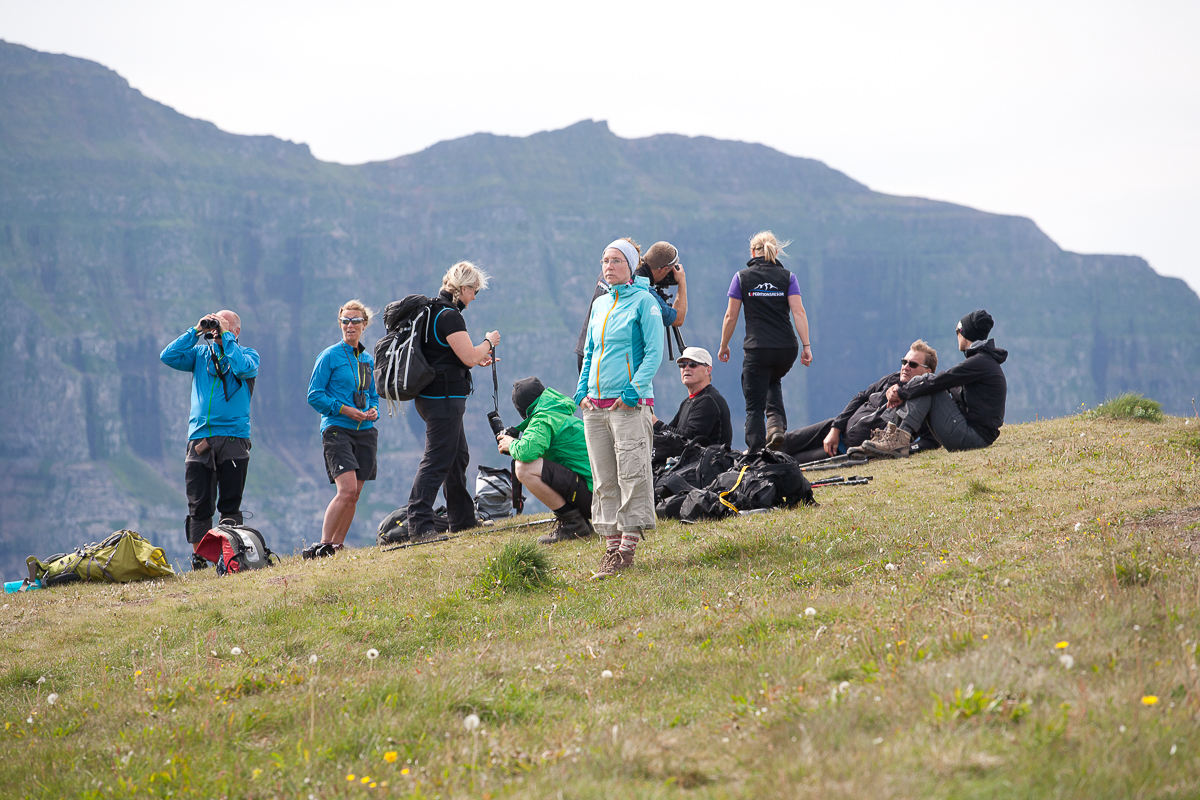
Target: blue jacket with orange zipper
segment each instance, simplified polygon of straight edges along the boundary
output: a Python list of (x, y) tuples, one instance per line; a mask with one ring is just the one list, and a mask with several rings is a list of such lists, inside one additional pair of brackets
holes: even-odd
[(578, 405), (586, 396), (598, 399), (620, 398), (626, 405), (633, 406), (641, 399), (653, 399), (653, 379), (661, 363), (664, 343), (662, 313), (659, 304), (651, 293), (648, 279), (638, 275), (632, 284), (615, 285), (609, 288), (607, 295), (593, 303), (587, 329), (583, 364), (574, 399)]

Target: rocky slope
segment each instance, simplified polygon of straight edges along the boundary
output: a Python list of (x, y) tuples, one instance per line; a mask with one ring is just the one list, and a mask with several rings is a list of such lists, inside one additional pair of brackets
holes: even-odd
[[(243, 315), (243, 341), (263, 355), (253, 412), (255, 446), (247, 503), (273, 546), (285, 551), (319, 533), (321, 511), (331, 494), (321, 466), (316, 416), (304, 399), (314, 355), (339, 337), (335, 317), (339, 301), (358, 296), (375, 308), (412, 291), (434, 292), (444, 268), (465, 257), (489, 269), (496, 282), (467, 313), (473, 336), (501, 329), (501, 414), (513, 415), (505, 386), (531, 373), (569, 393), (575, 379), (573, 347), (605, 242), (629, 234), (645, 245), (666, 238), (680, 247), (690, 280), (689, 342), (716, 349), (729, 278), (744, 263), (747, 237), (765, 227), (794, 240), (788, 265), (798, 274), (813, 325), (814, 365), (789, 375), (786, 389), (792, 425), (834, 415), (852, 392), (891, 369), (912, 338), (927, 338), (952, 365), (954, 323), (965, 311), (986, 306), (997, 319), (997, 342), (1009, 350), (1009, 421), (1064, 414), (1124, 390), (1140, 391), (1183, 413), (1200, 387), (1200, 300), (1182, 281), (1160, 277), (1140, 258), (1065, 253), (1028, 219), (988, 214), (947, 203), (881, 195), (817, 161), (790, 157), (762, 146), (668, 135), (624, 141), (595, 121), (520, 139), (478, 134), (391, 161), (351, 167), (319, 162), (303, 146), (270, 137), (235, 136), (149, 100), (99, 64), (0, 42), (0, 312), (9, 332), (0, 351), (0, 392), (9, 406), (0, 423), (0, 571), (16, 578), (28, 553), (48, 554), (123, 527), (136, 527), (179, 554), (182, 544), (182, 469), (189, 377), (161, 366), (157, 352), (202, 313), (229, 306)], [(368, 489), (353, 538), (367, 542), (381, 514), (405, 502), (424, 427), (411, 409), (382, 423), (380, 480)], [(481, 372), (468, 414), (475, 459), (499, 466), (482, 415), (491, 408), (490, 375)], [(716, 384), (740, 406), (738, 363), (717, 369)], [(682, 399), (673, 369), (663, 368), (658, 383), (664, 409)]]

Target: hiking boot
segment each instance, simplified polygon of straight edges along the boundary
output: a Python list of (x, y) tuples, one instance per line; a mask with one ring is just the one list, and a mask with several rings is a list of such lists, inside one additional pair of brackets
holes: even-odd
[(619, 561), (623, 560), (619, 550), (610, 552), (606, 551), (602, 558), (599, 566), (589, 580), (601, 580), (615, 576), (617, 571), (616, 565)]
[(194, 552), (191, 558), (191, 567), (192, 571), (197, 571), (209, 568), (210, 562), (199, 554)]
[(882, 435), (863, 444), (863, 449), (869, 455), (897, 458), (908, 457), (912, 438), (909, 432), (889, 422), (887, 428)]
[(578, 509), (572, 507), (563, 512), (558, 518), (555, 528), (547, 535), (538, 538), (538, 544), (551, 545), (559, 542), (587, 538), (592, 532), (591, 526)]
[(336, 553), (335, 544), (318, 542), (302, 550), (302, 559), (308, 560), (332, 556)]
[(408, 543), (413, 544), (421, 544), (430, 543), (447, 539), (449, 537), (444, 533), (440, 532), (432, 526), (412, 536)]
[(766, 449), (774, 451), (782, 451), (785, 440), (785, 431), (779, 429), (775, 429), (768, 432), (767, 440), (765, 446)]

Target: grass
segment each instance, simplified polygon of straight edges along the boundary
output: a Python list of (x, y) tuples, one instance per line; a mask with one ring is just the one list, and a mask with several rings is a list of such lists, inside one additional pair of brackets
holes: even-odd
[(1089, 412), (1092, 416), (1114, 420), (1133, 420), (1151, 422), (1161, 422), (1164, 418), (1161, 403), (1145, 397), (1137, 393), (1127, 392), (1107, 400)]
[(973, 453), (935, 453), (870, 465), (871, 485), (818, 491), (819, 507), (684, 526), (664, 524), (639, 547), (635, 568), (601, 584), (586, 580), (601, 555), (596, 541), (529, 547), (537, 532), (499, 532), (388, 553), (369, 548), (224, 579), (203, 573), (127, 586), (76, 585), (6, 597), (0, 615), (0, 712), (4, 722), (0, 783), (11, 797), (649, 797), (1174, 797), (1200, 794), (1200, 685), (1195, 662), (1200, 629), (1200, 577), (1193, 550), (1200, 507), (1193, 423), (1169, 417), (1160, 424), (1082, 416), (1006, 428), (994, 447)]

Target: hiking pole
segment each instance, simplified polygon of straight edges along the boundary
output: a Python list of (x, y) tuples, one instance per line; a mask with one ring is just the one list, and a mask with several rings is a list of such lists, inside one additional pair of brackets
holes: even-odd
[(816, 462), (800, 467), (801, 472), (808, 472), (825, 471), (847, 467), (854, 467), (868, 464), (868, 459), (864, 458), (860, 459), (853, 459), (844, 455)]
[(872, 480), (871, 476), (850, 476), (846, 478), (839, 477), (835, 479), (810, 484), (810, 488), (822, 488), (842, 486), (865, 485)]

